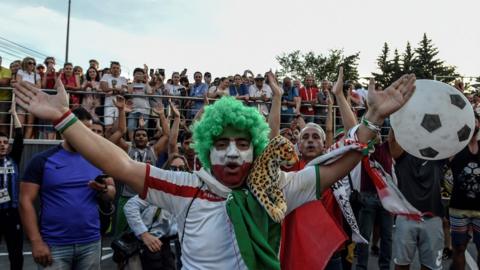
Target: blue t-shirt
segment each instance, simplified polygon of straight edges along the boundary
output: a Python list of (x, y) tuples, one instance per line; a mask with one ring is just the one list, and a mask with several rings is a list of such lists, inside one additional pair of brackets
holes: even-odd
[(249, 95), (248, 88), (245, 84), (240, 84), (239, 88), (238, 86), (237, 88), (236, 85), (231, 85), (229, 88), (230, 97), (231, 96), (242, 96)]
[[(284, 94), (282, 97), (282, 101), (294, 101), (294, 98), (299, 96), (299, 92), (297, 88), (292, 86), (293, 87), (283, 87), (284, 93)], [(293, 109), (295, 108), (288, 106), (286, 106), (282, 108), (282, 113), (285, 114), (293, 114)]]
[(36, 155), (32, 158), (27, 167), (22, 181), (33, 183), (40, 185), (40, 201), (41, 205), (40, 220), (40, 230), (43, 240), (50, 245), (63, 245), (87, 243), (100, 240), (100, 222), (96, 199), (96, 191), (88, 187), (88, 182), (93, 180), (102, 172), (82, 157), (79, 153), (66, 151), (61, 145), (59, 145)]

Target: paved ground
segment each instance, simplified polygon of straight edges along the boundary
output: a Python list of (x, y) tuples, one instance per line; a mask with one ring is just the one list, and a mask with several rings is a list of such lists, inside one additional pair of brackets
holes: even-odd
[[(111, 259), (112, 252), (110, 248), (110, 239), (106, 238), (103, 242), (102, 259), (102, 263), (101, 268), (107, 270), (116, 270), (116, 266)], [(31, 252), (31, 248), (29, 243), (25, 240), (24, 249), (24, 257), (25, 261), (24, 268), (26, 270), (35, 270), (36, 266), (32, 259)], [(467, 260), (467, 264), (470, 265), (465, 269), (478, 270), (475, 264), (476, 252), (474, 245), (470, 244), (468, 248)], [(4, 243), (0, 244), (0, 269), (5, 270), (9, 269), (8, 256), (6, 252), (6, 247)], [(369, 269), (378, 269), (377, 264), (377, 257), (371, 255), (369, 258)], [(452, 261), (444, 261), (443, 263), (444, 269), (448, 269)], [(415, 263), (410, 269), (420, 269), (419, 264), (417, 259)], [(391, 268), (393, 270), (393, 263)]]

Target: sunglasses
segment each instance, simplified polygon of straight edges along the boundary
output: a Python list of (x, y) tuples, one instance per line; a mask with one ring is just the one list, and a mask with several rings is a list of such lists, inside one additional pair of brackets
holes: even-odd
[(174, 171), (185, 171), (187, 170), (185, 166), (176, 166), (170, 165), (169, 168), (169, 170)]
[(27, 62), (28, 65), (36, 65), (36, 63), (34, 62)]

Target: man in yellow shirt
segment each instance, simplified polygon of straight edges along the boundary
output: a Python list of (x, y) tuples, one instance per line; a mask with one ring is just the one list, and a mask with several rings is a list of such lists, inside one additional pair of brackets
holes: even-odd
[[(9, 125), (8, 116), (8, 110), (9, 110), (12, 98), (12, 91), (8, 90), (0, 89), (0, 132), (8, 133), (8, 123)], [(10, 87), (11, 73), (10, 69), (1, 66), (2, 62), (2, 58), (0, 55), (0, 87)]]

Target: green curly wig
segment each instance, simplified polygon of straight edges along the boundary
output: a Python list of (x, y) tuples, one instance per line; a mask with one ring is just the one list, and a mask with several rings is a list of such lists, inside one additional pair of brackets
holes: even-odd
[(269, 141), (268, 137), (270, 129), (263, 116), (253, 107), (248, 107), (244, 105), (239, 101), (231, 97), (223, 97), (212, 105), (206, 106), (200, 121), (196, 122), (193, 126), (193, 147), (203, 167), (207, 169), (211, 169), (210, 156), (210, 150), (213, 145), (215, 139), (223, 133), (225, 127), (230, 126), (242, 130), (248, 131), (252, 139), (253, 148), (255, 157), (261, 154), (264, 149), (267, 145)]

